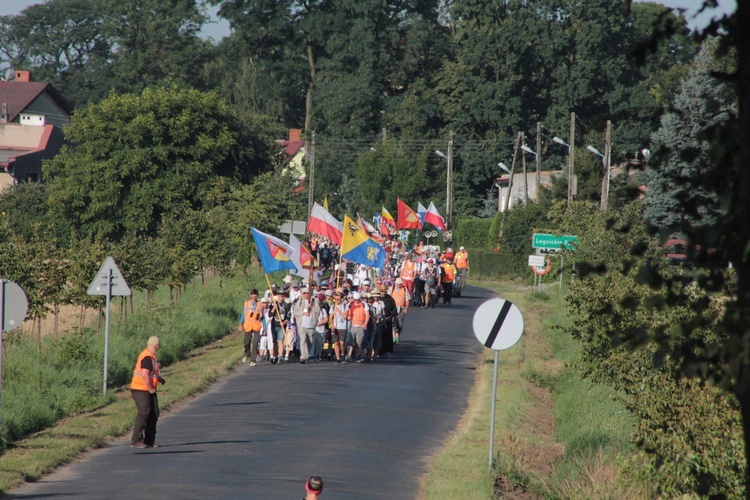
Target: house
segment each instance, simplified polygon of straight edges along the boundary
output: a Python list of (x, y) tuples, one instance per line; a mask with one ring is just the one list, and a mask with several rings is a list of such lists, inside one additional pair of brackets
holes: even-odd
[(55, 156), (61, 149), (63, 142), (62, 126), (69, 122), (72, 107), (50, 83), (32, 82), (28, 71), (15, 71), (15, 79), (11, 81), (0, 81), (0, 190), (7, 185), (20, 182), (42, 182), (42, 162)]
[[(536, 201), (538, 198), (537, 173), (529, 171), (526, 175), (526, 183), (524, 183), (524, 173), (518, 173), (514, 174), (511, 190), (511, 197), (508, 203), (508, 208), (518, 205), (523, 205), (528, 191), (528, 201)], [(498, 189), (498, 211), (505, 211), (506, 201), (508, 194), (508, 186), (510, 178), (510, 174), (505, 174), (496, 179), (495, 185)], [(552, 183), (553, 178), (562, 176), (562, 172), (558, 171), (541, 171), (539, 174), (539, 185), (543, 188), (549, 187)]]
[(303, 161), (307, 153), (304, 148), (305, 141), (301, 140), (302, 129), (289, 129), (289, 140), (277, 140), (276, 142), (284, 149), (283, 152), (288, 163), (285, 172), (291, 172), (294, 177), (297, 181), (292, 192), (297, 193), (301, 192), (304, 188), (305, 182), (307, 178), (306, 170)]

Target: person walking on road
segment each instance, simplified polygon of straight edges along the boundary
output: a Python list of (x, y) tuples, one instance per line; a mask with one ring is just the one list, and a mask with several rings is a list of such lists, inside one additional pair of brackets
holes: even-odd
[(255, 366), (260, 336), (260, 332), (263, 326), (262, 321), (262, 308), (258, 298), (258, 289), (252, 289), (250, 293), (250, 300), (245, 301), (242, 314), (239, 321), (240, 327), (244, 332), (244, 355), (241, 362), (250, 361), (250, 366)]
[(441, 283), (439, 270), (435, 265), (435, 261), (432, 257), (427, 260), (427, 267), (422, 272), (422, 277), (425, 283), (425, 305), (422, 307), (429, 308), (433, 308), (437, 300), (437, 293)]
[(136, 362), (130, 387), (131, 395), (135, 403), (137, 411), (131, 441), (131, 447), (140, 449), (156, 447), (155, 441), (156, 427), (159, 415), (159, 410), (157, 394), (157, 387), (159, 383), (164, 384), (165, 380), (161, 377), (156, 353), (161, 345), (158, 337), (153, 336), (148, 339), (146, 348), (139, 355)]
[(393, 332), (393, 324), (394, 320), (397, 315), (397, 308), (394, 299), (389, 295), (387, 286), (381, 285), (380, 294), (381, 292), (381, 300), (383, 304), (383, 326), (381, 332), (381, 344), (380, 355), (383, 359), (387, 358), (388, 353), (394, 353)]
[(297, 326), (300, 345), (300, 364), (306, 364), (309, 360), (310, 350), (315, 330), (320, 313), (320, 306), (317, 300), (311, 297), (309, 288), (306, 287), (302, 289), (300, 299), (294, 304), (293, 311)]
[(445, 262), (439, 265), (444, 271), (441, 275), (441, 280), (443, 288), (442, 294), (444, 304), (452, 304), (451, 300), (453, 291), (453, 287), (457, 271), (456, 267), (450, 258), (446, 258)]
[(306, 482), (306, 486), (305, 484), (307, 494), (303, 500), (318, 500), (323, 490), (323, 481), (320, 477), (316, 475), (312, 475)]
[(454, 263), (457, 270), (457, 283), (460, 292), (466, 284), (466, 277), (469, 271), (469, 257), (468, 253), (462, 245), (459, 250), (455, 255), (454, 259)]
[(393, 343), (397, 345), (400, 341), (400, 335), (403, 329), (405, 316), (408, 312), (411, 297), (407, 288), (403, 285), (402, 278), (397, 278), (395, 281), (395, 285), (393, 290), (390, 295), (396, 303), (397, 315), (393, 320)]

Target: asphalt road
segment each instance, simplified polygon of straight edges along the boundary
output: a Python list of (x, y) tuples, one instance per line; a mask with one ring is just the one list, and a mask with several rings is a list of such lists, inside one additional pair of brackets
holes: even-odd
[(323, 499), (386, 498), (418, 498), (421, 478), (429, 466), (429, 460), (456, 425), (466, 406), (478, 356), (483, 348), (473, 335), (471, 319), (477, 307), (492, 296), (488, 291), (467, 287), (464, 296), (430, 310), (412, 308), (407, 316), (405, 330), (393, 356), (371, 363), (336, 365), (332, 363), (272, 365), (264, 362), (254, 367), (244, 365), (177, 412), (161, 418), (157, 428), (158, 449), (138, 450), (130, 448), (126, 437), (105, 448), (88, 453), (83, 461), (63, 468), (36, 483), (27, 484), (5, 496), (13, 498), (224, 498), (303, 498), (306, 477), (316, 473), (324, 479)]

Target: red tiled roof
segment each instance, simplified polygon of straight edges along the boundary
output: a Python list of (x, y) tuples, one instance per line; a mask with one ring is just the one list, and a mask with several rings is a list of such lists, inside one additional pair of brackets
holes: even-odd
[(64, 109), (70, 113), (72, 108), (51, 84), (42, 82), (28, 82), (0, 81), (0, 104), (7, 103), (8, 107), (9, 121), (13, 121), (20, 113), (42, 93), (46, 92)]

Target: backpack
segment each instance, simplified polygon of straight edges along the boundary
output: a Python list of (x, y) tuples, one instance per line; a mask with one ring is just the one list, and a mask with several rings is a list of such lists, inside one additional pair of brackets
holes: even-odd
[(431, 288), (435, 288), (437, 284), (437, 281), (435, 269), (434, 268), (432, 273), (428, 272), (427, 276), (426, 277), (426, 285)]
[(330, 250), (326, 247), (325, 247), (321, 249), (321, 259), (326, 260), (330, 257)]

